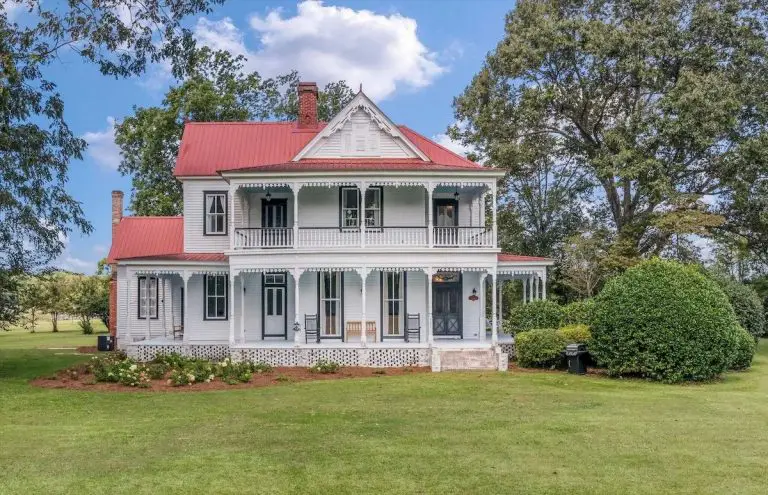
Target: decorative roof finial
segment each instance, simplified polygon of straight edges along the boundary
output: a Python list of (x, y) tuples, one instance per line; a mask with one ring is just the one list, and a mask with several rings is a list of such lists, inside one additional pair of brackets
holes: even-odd
[(361, 92), (362, 94), (363, 88), (362, 81), (359, 86), (359, 92)]

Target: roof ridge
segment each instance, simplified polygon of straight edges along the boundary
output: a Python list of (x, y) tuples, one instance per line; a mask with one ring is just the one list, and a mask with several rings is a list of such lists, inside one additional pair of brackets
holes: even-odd
[[(272, 125), (295, 126), (297, 121), (189, 121), (184, 124), (187, 125)], [(318, 124), (327, 124), (327, 122), (319, 121)]]

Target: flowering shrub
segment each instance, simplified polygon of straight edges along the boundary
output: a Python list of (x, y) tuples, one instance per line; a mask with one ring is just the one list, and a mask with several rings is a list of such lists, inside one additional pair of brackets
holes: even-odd
[(341, 367), (338, 363), (331, 361), (322, 359), (317, 361), (314, 365), (309, 368), (309, 371), (314, 372), (320, 373), (327, 374), (337, 373)]
[(221, 378), (225, 382), (229, 384), (234, 384), (240, 382), (248, 382), (252, 377), (253, 372), (258, 370), (259, 373), (272, 370), (271, 366), (261, 363), (254, 365), (248, 362), (234, 362), (229, 358), (227, 358), (216, 364), (214, 372), (216, 376)]
[(138, 363), (134, 360), (119, 354), (110, 354), (103, 356), (94, 356), (89, 365), (89, 369), (93, 374), (97, 382), (105, 382), (118, 383), (129, 386), (140, 387), (148, 387), (150, 382), (150, 376), (146, 366)]
[(162, 379), (170, 369), (170, 367), (163, 363), (150, 363), (147, 367), (147, 371), (151, 379), (155, 380)]

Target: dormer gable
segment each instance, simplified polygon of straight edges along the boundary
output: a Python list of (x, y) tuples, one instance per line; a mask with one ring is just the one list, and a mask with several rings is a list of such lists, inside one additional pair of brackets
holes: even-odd
[(420, 159), (424, 161), (429, 161), (428, 157), (396, 127), (396, 125), (361, 91), (294, 157), (293, 161), (309, 158), (371, 158), (371, 157)]

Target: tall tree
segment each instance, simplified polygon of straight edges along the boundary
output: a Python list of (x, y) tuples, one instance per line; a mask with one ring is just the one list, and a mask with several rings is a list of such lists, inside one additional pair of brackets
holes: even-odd
[(662, 0), (636, 2), (600, 0), (520, 0), (507, 17), (504, 38), (488, 56), (483, 67), (454, 104), (456, 119), (467, 124), (453, 131), (464, 143), (473, 145), (489, 163), (502, 166), (513, 163), (526, 137), (537, 136), (553, 139), (552, 153), (570, 157), (588, 172), (592, 183), (602, 191), (596, 197), (610, 214), (611, 225), (618, 234), (612, 250), (625, 259), (662, 252), (676, 235), (707, 234), (724, 220), (699, 202), (704, 194), (726, 199), (737, 183), (748, 183), (765, 171), (768, 164), (768, 97), (768, 26), (764, 1)]
[(65, 236), (73, 231), (89, 233), (92, 227), (84, 217), (79, 202), (66, 192), (68, 163), (81, 157), (86, 143), (71, 132), (64, 117), (64, 104), (54, 81), (43, 76), (43, 69), (58, 60), (65, 50), (97, 65), (103, 74), (118, 77), (142, 74), (149, 63), (170, 60), (174, 73), (180, 75), (186, 72), (194, 42), (190, 31), (182, 25), (182, 20), (190, 15), (208, 11), (223, 0), (96, 0), (57, 2), (38, 0), (24, 0), (21, 4), (27, 13), (23, 25), (9, 20), (5, 9), (0, 9), (0, 270), (27, 270), (46, 263), (61, 252)]
[[(296, 87), (299, 81), (298, 73), (294, 72), (275, 78), (262, 79), (257, 72), (243, 73), (243, 56), (233, 57), (227, 52), (214, 52), (205, 47), (196, 51), (190, 75), (177, 86), (170, 88), (160, 106), (134, 109), (134, 113), (116, 126), (115, 140), (121, 151), (122, 160), (119, 169), (125, 175), (131, 175), (133, 188), (130, 208), (136, 215), (179, 215), (182, 210), (182, 192), (180, 183), (174, 179), (173, 172), (185, 121), (198, 121), (294, 120), (297, 115)], [(334, 114), (354, 96), (351, 90), (344, 82), (329, 83), (319, 95), (318, 110), (321, 119)]]

